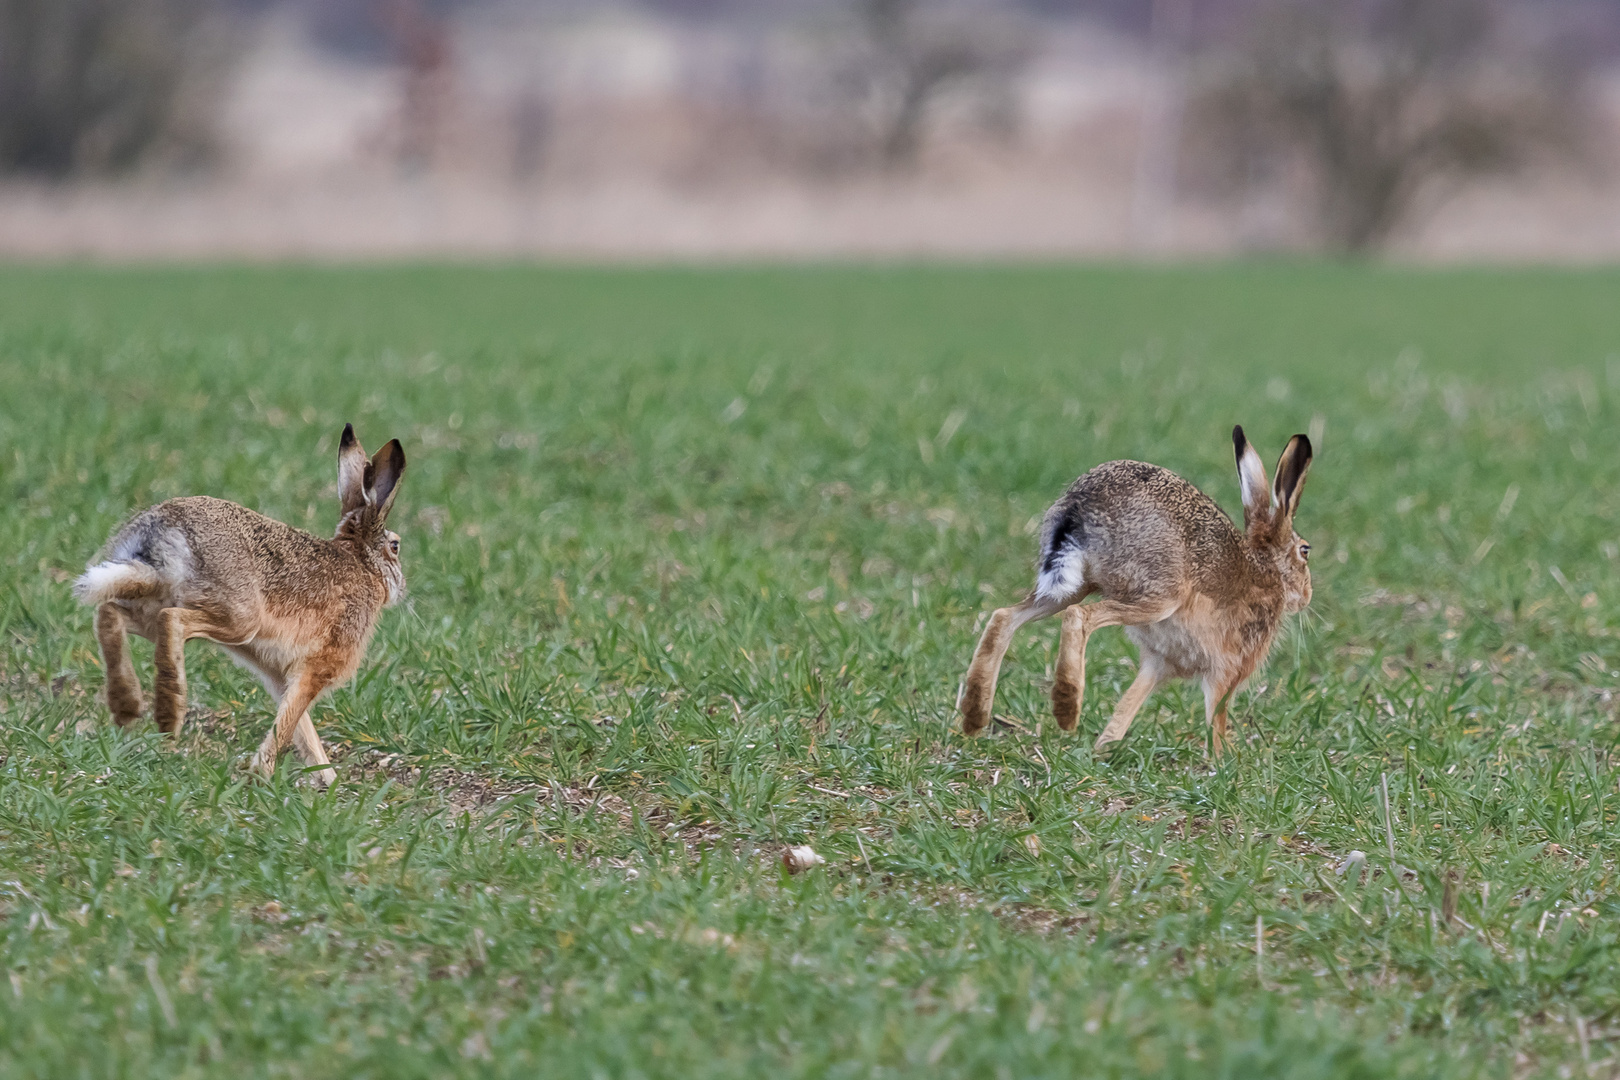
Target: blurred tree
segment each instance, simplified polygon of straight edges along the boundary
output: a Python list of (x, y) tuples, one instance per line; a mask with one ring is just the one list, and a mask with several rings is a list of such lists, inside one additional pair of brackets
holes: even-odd
[(77, 173), (110, 173), (128, 170), (159, 154), (188, 164), (203, 158), (212, 146), (212, 96), (198, 91), (217, 58), (222, 39), (213, 0), (0, 0), (0, 171), (58, 179)]
[(1010, 125), (1012, 85), (1032, 55), (1025, 34), (1006, 19), (989, 18), (984, 11), (963, 5), (925, 5), (918, 0), (856, 0), (861, 37), (842, 73), (855, 105), (863, 112), (873, 133), (876, 157), (886, 169), (906, 168), (915, 162), (930, 115), (949, 95), (968, 96), (983, 119)]
[(1241, 46), (1213, 68), (1191, 106), (1199, 120), (1190, 126), (1203, 150), (1238, 187), (1285, 186), (1291, 178), (1311, 193), (1318, 241), (1333, 249), (1354, 253), (1383, 245), (1426, 200), (1431, 205), (1474, 178), (1520, 169), (1539, 157), (1571, 155), (1580, 149), (1583, 130), (1583, 66), (1546, 48), (1534, 48), (1498, 33), (1498, 6), (1490, 0), (1369, 0), (1359, 3), (1295, 0), (1274, 6), (1254, 20)]

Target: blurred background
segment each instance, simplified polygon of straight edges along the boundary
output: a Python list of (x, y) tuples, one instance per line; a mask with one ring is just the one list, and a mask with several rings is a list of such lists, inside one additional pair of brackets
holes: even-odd
[(1620, 257), (1620, 0), (0, 0), (0, 256), (130, 258), (580, 257), (625, 259), (882, 256), (1167, 258), (1298, 251), (1438, 260), (1598, 261)]

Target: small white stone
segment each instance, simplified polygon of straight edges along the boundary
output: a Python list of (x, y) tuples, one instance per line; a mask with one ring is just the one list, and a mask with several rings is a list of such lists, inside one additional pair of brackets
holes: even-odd
[(796, 873), (804, 871), (825, 863), (825, 859), (820, 856), (814, 849), (806, 845), (788, 847), (783, 853), (782, 860), (787, 870), (791, 873)]

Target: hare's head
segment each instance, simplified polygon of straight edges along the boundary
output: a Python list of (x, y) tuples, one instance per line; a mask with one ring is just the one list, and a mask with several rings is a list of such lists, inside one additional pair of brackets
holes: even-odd
[(346, 423), (339, 448), (339, 490), (342, 514), (336, 537), (351, 544), (360, 558), (378, 572), (387, 584), (389, 604), (396, 602), (404, 594), (405, 582), (400, 560), (400, 537), (385, 527), (406, 463), (399, 440), (391, 440), (369, 459), (352, 431), (352, 425)]
[(1293, 530), (1293, 519), (1312, 458), (1312, 446), (1307, 436), (1299, 433), (1290, 440), (1277, 465), (1274, 484), (1268, 484), (1262, 461), (1238, 425), (1232, 432), (1242, 494), (1246, 537), (1257, 558), (1274, 564), (1282, 582), (1285, 609), (1291, 614), (1302, 610), (1311, 600), (1312, 588), (1308, 562), (1310, 545)]

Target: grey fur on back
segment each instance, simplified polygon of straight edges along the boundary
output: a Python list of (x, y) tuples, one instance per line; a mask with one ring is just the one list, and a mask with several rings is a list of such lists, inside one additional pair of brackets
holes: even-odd
[(205, 605), (216, 610), (252, 606), (260, 596), (270, 600), (338, 588), (353, 577), (353, 568), (339, 565), (344, 560), (327, 541), (225, 500), (204, 496), (174, 498), (138, 513), (113, 536), (99, 557), (106, 562), (134, 562), (151, 566), (170, 588), (173, 601)]
[(1197, 487), (1165, 468), (1139, 461), (1119, 460), (1100, 464), (1077, 479), (1050, 509), (1043, 522), (1037, 565), (1037, 594), (1061, 598), (1095, 589), (1117, 599), (1128, 601), (1177, 591), (1190, 581), (1200, 591), (1218, 595), (1222, 568), (1235, 569), (1245, 558), (1241, 532), (1219, 506)]
[(152, 567), (163, 580), (178, 584), (190, 575), (195, 565), (192, 548), (185, 533), (172, 527), (161, 512), (161, 507), (151, 507), (131, 518), (109, 541), (97, 556), (96, 562), (137, 562)]

